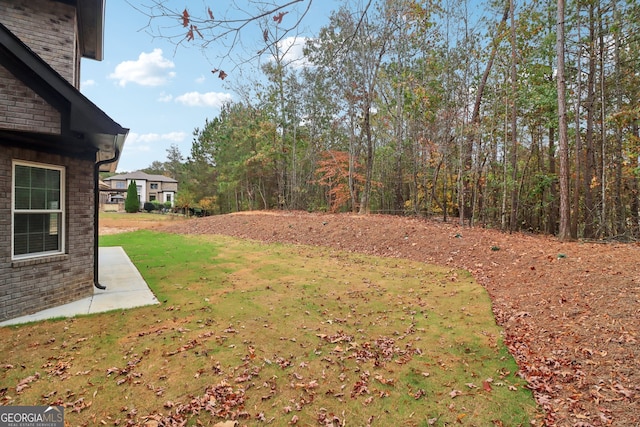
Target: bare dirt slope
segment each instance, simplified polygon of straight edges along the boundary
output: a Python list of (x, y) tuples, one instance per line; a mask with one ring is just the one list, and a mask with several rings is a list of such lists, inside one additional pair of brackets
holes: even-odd
[(640, 328), (640, 246), (634, 244), (562, 243), (551, 237), (503, 233), (493, 230), (460, 227), (449, 223), (411, 218), (372, 215), (368, 216), (316, 214), (300, 212), (253, 212), (194, 219), (160, 226), (163, 231), (188, 234), (223, 234), (262, 241), (317, 245), (389, 257), (405, 258), (469, 270), (490, 294), (496, 319), (506, 330), (505, 340), (535, 395), (538, 402), (546, 411), (546, 425), (571, 426), (640, 426), (640, 348), (638, 343)]

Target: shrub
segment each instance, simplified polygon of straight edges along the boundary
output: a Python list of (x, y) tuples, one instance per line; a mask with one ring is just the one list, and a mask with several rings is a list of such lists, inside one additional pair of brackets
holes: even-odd
[(146, 212), (150, 212), (156, 209), (157, 208), (155, 204), (152, 202), (145, 202), (143, 206), (143, 208)]
[(125, 201), (125, 211), (128, 213), (134, 213), (139, 211), (140, 207), (140, 203), (137, 191), (137, 186), (135, 180), (130, 182), (127, 191), (127, 195)]

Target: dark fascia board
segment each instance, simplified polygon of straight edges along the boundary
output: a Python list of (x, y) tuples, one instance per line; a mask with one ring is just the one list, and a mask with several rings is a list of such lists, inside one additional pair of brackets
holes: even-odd
[[(19, 79), (61, 112), (62, 116), (69, 119), (62, 121), (63, 131), (59, 139), (60, 149), (66, 148), (76, 152), (79, 146), (84, 146), (86, 150), (92, 149), (97, 152), (96, 160), (101, 161), (116, 157), (122, 151), (128, 131), (113, 120), (81, 93), (28, 47), (17, 38), (13, 33), (0, 23), (0, 62)], [(108, 168), (115, 169), (115, 163)]]

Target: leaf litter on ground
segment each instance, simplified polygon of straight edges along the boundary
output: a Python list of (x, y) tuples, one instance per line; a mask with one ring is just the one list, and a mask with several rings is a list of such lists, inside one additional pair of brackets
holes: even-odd
[(223, 237), (188, 237), (144, 231), (111, 236), (102, 243), (122, 245), (157, 295), (167, 302), (158, 306), (1, 329), (3, 364), (22, 367), (0, 370), (1, 383), (8, 385), (0, 397), (3, 404), (60, 404), (67, 408), (72, 425), (94, 422), (109, 425), (208, 423), (236, 420), (242, 425), (265, 423), (312, 425), (379, 424), (393, 422), (404, 425), (467, 423), (479, 425), (528, 425), (540, 418), (535, 403), (502, 341), (502, 331), (495, 323), (487, 293), (467, 272), (403, 260), (382, 258), (302, 246), (266, 245)]

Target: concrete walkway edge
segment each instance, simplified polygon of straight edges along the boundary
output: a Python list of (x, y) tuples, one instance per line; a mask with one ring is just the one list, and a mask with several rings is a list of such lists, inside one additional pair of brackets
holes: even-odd
[(5, 326), (63, 317), (73, 317), (79, 315), (96, 313), (159, 304), (159, 302), (146, 283), (143, 278), (122, 247), (100, 247), (99, 252), (99, 283), (107, 287), (104, 291), (94, 287), (94, 294), (90, 297), (28, 315), (0, 322), (0, 326)]

